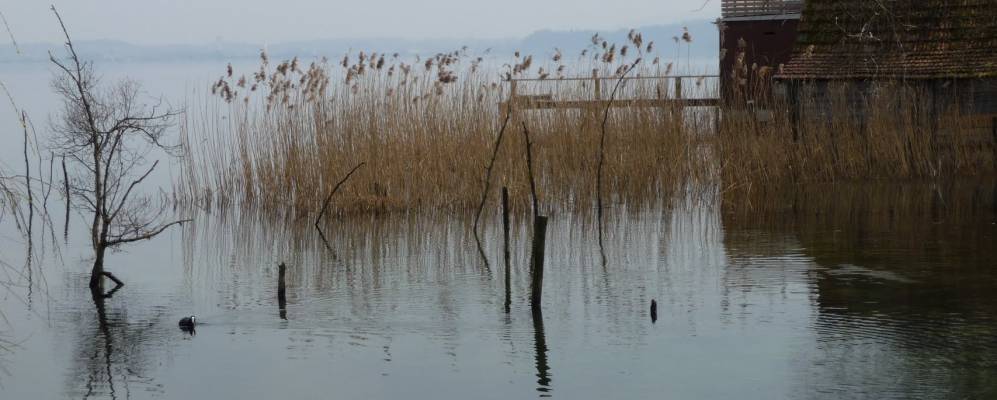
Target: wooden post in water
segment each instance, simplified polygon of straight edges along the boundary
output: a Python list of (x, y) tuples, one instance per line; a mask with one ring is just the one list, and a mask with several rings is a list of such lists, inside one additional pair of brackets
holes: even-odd
[(510, 232), (509, 201), (508, 191), (506, 187), (503, 187), (501, 200), (502, 206), (503, 238), (505, 270), (505, 312), (509, 314), (511, 307), (511, 275), (510, 248), (509, 244)]
[(682, 81), (680, 77), (675, 77), (674, 79), (675, 83), (674, 88), (674, 96), (675, 100), (679, 100), (683, 98), (682, 89)]
[(286, 266), (284, 263), (280, 263), (278, 267), (278, 289), (277, 287), (278, 296), (279, 314), (281, 319), (286, 320), (286, 303), (285, 280)]
[(548, 220), (547, 217), (537, 215), (534, 219), (532, 249), (531, 266), (530, 270), (531, 274), (531, 308), (535, 311), (539, 311), (541, 307), (542, 289), (543, 282), (544, 256), (547, 225)]
[(658, 319), (657, 310), (657, 305), (656, 301), (653, 299), (651, 300), (650, 309), (650, 317), (653, 325), (657, 320)]

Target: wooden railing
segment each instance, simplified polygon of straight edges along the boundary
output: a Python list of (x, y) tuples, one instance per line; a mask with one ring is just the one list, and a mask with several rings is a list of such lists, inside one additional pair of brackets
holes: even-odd
[(794, 14), (798, 14), (802, 12), (804, 0), (722, 0), (722, 15), (724, 18), (754, 16)]
[[(689, 92), (683, 89), (683, 81), (693, 81), (698, 86), (703, 84), (705, 79), (715, 81), (719, 79), (719, 75), (679, 75), (657, 76), (637, 76), (622, 78), (610, 76), (603, 76), (593, 73), (592, 77), (577, 77), (553, 79), (519, 78), (508, 80), (510, 90), (508, 99), (501, 104), (502, 110), (519, 109), (544, 109), (621, 107), (697, 107), (717, 105), (719, 96), (709, 90), (692, 90), (700, 96), (688, 96)], [(520, 90), (520, 84), (551, 82), (592, 82), (592, 99), (568, 99), (556, 98), (552, 93), (534, 94), (523, 94)], [(612, 101), (608, 100), (614, 82), (621, 79), (625, 81), (652, 80), (661, 82), (666, 89), (658, 92), (654, 98), (617, 98)], [(690, 88), (691, 84), (687, 83), (685, 88)], [(714, 87), (718, 82), (710, 82)]]

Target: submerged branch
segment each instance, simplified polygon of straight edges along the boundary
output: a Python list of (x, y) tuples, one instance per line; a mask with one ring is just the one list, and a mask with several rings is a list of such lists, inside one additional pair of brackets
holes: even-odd
[(505, 132), (512, 115), (511, 109), (506, 115), (497, 136), (491, 159), (486, 171), (485, 185), (475, 217), (473, 227), (475, 238), (478, 239), (478, 227), (481, 214), (487, 199), (487, 195), (490, 188), (492, 172), (502, 141)]
[(112, 289), (112, 293), (118, 288), (122, 286), (124, 286), (124, 282), (118, 278), (110, 272), (106, 271), (102, 271), (102, 275), (108, 278), (113, 281), (116, 285), (116, 289)]
[(314, 224), (317, 228), (320, 222), (326, 211), (334, 195), (338, 190), (342, 184), (346, 182), (354, 172), (364, 165), (365, 165), (365, 162), (362, 162), (357, 165), (351, 170), (335, 185), (333, 189), (329, 194), (324, 202), (319, 214), (316, 219)]
[(601, 126), (601, 132), (599, 146), (599, 153), (597, 168), (597, 182), (596, 189), (597, 211), (598, 237), (599, 247), (603, 265), (607, 262), (603, 247), (603, 225), (602, 218), (603, 212), (602, 189), (602, 179), (605, 156), (605, 143), (607, 132), (607, 128), (610, 110), (620, 87), (628, 74), (635, 69), (642, 59), (638, 57), (621, 75), (617, 80), (609, 98), (604, 113), (603, 120)]

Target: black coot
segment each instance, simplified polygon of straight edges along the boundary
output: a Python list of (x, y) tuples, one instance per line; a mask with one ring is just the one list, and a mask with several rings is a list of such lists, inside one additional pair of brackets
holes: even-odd
[(188, 317), (181, 318), (178, 324), (181, 330), (189, 333), (193, 332), (195, 327), (196, 321), (196, 317), (192, 315)]

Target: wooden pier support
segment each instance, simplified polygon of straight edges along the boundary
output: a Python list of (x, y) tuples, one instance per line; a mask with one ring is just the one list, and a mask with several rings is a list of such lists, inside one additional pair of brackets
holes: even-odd
[(282, 262), (278, 267), (278, 286), (277, 290), (279, 310), (279, 315), (282, 320), (287, 320), (286, 311), (286, 293), (285, 288), (286, 286), (285, 281), (286, 265)]

